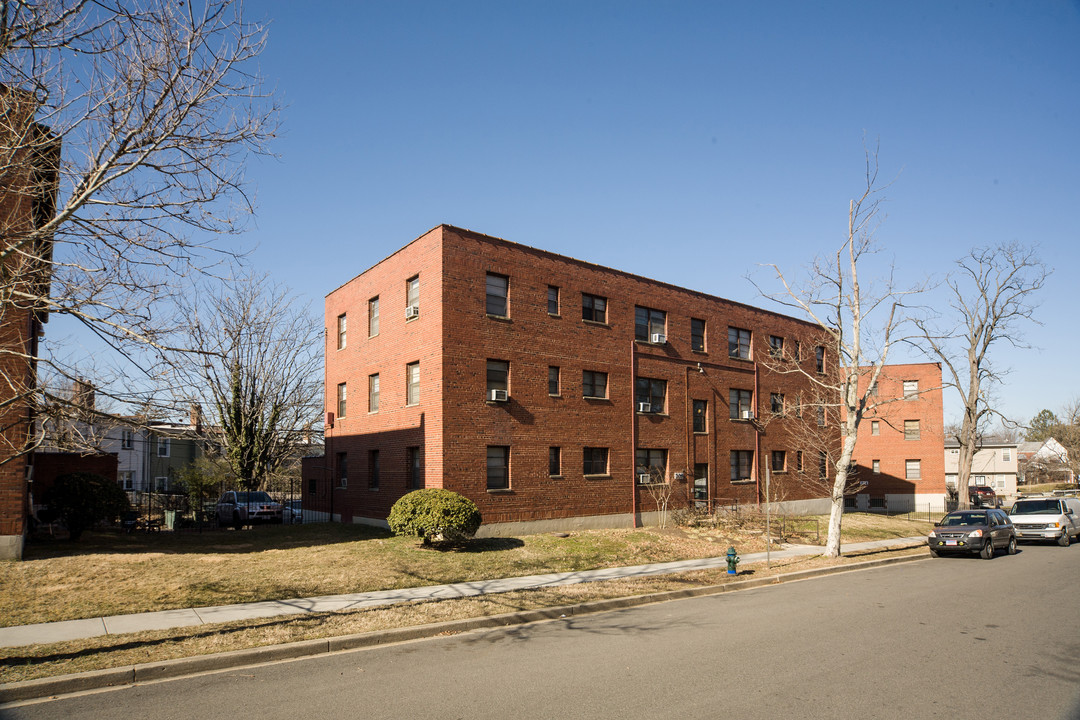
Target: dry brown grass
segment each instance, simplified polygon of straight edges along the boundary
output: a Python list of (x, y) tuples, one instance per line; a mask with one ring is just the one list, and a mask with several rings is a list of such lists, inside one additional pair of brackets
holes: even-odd
[[(442, 551), (421, 547), (415, 538), (400, 538), (363, 526), (320, 524), (288, 527), (276, 526), (248, 530), (142, 534), (88, 533), (80, 544), (46, 539), (30, 545), (23, 562), (0, 563), (0, 626), (16, 625), (181, 608), (350, 593), (720, 556), (732, 544), (742, 555), (765, 550), (764, 536), (750, 525), (732, 528), (605, 530), (575, 532), (564, 538), (551, 534), (471, 541), (465, 549)], [(926, 533), (925, 525), (870, 515), (845, 515), (845, 542)]]
[(0, 682), (13, 682), (98, 669), (103, 669), (320, 638), (357, 634), (466, 618), (491, 616), (515, 611), (575, 604), (598, 600), (720, 584), (751, 576), (756, 578), (815, 568), (848, 564), (887, 556), (927, 554), (925, 548), (857, 554), (831, 560), (816, 556), (774, 561), (767, 570), (762, 562), (749, 568), (741, 565), (739, 577), (728, 576), (723, 568), (655, 577), (624, 579), (449, 600), (419, 602), (350, 612), (284, 617), (100, 637), (76, 641), (11, 649), (0, 660)]

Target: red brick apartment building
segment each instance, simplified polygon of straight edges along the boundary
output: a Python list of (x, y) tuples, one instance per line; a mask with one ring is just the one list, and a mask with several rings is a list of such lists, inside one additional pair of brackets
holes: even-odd
[(36, 355), (43, 322), (47, 319), (45, 309), (21, 297), (21, 290), (31, 297), (46, 294), (49, 280), (46, 264), (51, 254), (51, 240), (41, 239), (22, 246), (19, 241), (54, 215), (56, 199), (60, 141), (46, 129), (32, 120), (36, 108), (30, 95), (0, 84), (0, 114), (5, 118), (0, 133), (0, 232), (4, 281), (0, 282), (3, 294), (0, 310), (0, 392), (0, 559), (21, 559), (26, 527), (31, 462), (28, 449), (33, 421), (33, 407), (29, 396), (36, 384)]
[[(817, 351), (816, 326), (783, 315), (442, 224), (326, 296), (326, 455), (306, 462), (304, 508), (335, 520), (383, 525), (394, 501), (413, 488), (443, 487), (475, 500), (484, 518), (483, 534), (580, 527), (616, 527), (651, 521), (657, 508), (647, 486), (658, 479), (671, 480), (675, 494), (671, 507), (758, 502), (762, 498), (765, 463), (777, 474), (799, 477), (804, 460), (789, 428), (804, 421), (794, 408), (807, 383), (799, 373), (768, 371), (766, 357), (825, 371), (824, 349)], [(786, 497), (807, 510), (821, 493), (798, 489)], [(808, 472), (819, 473), (816, 456), (805, 460)]]
[(945, 468), (941, 365), (936, 363), (885, 365), (877, 383), (877, 408), (866, 415), (861, 423), (854, 453), (859, 479), (868, 483), (858, 494), (848, 498), (849, 507), (873, 511), (903, 512), (919, 510), (945, 511)]

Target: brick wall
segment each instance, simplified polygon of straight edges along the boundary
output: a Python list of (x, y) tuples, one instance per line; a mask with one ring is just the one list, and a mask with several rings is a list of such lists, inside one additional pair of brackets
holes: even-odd
[[(854, 454), (858, 467), (859, 479), (868, 481), (864, 493), (876, 501), (892, 494), (918, 496), (945, 494), (944, 437), (941, 365), (936, 363), (891, 365), (884, 367), (878, 383), (878, 408), (865, 416), (860, 428)], [(905, 439), (905, 420), (919, 422), (919, 439)], [(919, 460), (919, 479), (906, 478), (907, 460)], [(918, 395), (910, 399), (904, 399), (904, 381), (917, 381)], [(878, 460), (880, 473), (873, 473), (873, 460)], [(873, 421), (878, 423), (878, 435), (873, 434)]]
[[(455, 228), (441, 225), (327, 296), (327, 408), (332, 410), (339, 382), (349, 383), (349, 416), (328, 434), (326, 466), (332, 466), (337, 452), (349, 453), (349, 487), (334, 494), (334, 514), (381, 519), (405, 490), (404, 448), (417, 445), (423, 450), (425, 486), (455, 489), (477, 502), (487, 524), (628, 513), (656, 509), (647, 492), (636, 484), (635, 447), (667, 450), (667, 473), (686, 472), (686, 480), (676, 481), (677, 502), (687, 502), (694, 463), (709, 463), (709, 500), (756, 502), (765, 458), (772, 449), (795, 451), (788, 424), (802, 421), (789, 416), (761, 425), (729, 418), (729, 390), (734, 387), (754, 391), (758, 417), (767, 414), (770, 392), (783, 392), (790, 401), (803, 387), (799, 375), (770, 373), (763, 362), (769, 334), (785, 337), (789, 350), (798, 338), (810, 363), (816, 327), (785, 316)], [(665, 407), (659, 413), (638, 413), (634, 404), (634, 377), (647, 377), (666, 381)], [(635, 306), (665, 311), (667, 343), (635, 342)], [(488, 491), (486, 479), (487, 446), (510, 446), (510, 489)], [(485, 311), (485, 282), (488, 272), (509, 278), (507, 317), (491, 317)], [(485, 394), (487, 360), (509, 362), (509, 401), (489, 402)], [(730, 451), (751, 450), (758, 461), (750, 483), (730, 482)], [(728, 326), (749, 329), (753, 334), (753, 359), (728, 358)], [(404, 407), (404, 366), (419, 358), (421, 365), (421, 399), (418, 407)], [(405, 280), (420, 272), (422, 309), (418, 320), (403, 321)], [(583, 399), (581, 374), (586, 370), (608, 373), (607, 399)], [(608, 473), (589, 477), (583, 473), (583, 447), (609, 448)], [(582, 292), (608, 298), (606, 323), (582, 321)], [(380, 336), (369, 339), (366, 332), (366, 302), (380, 296)], [(380, 408), (377, 414), (365, 413), (368, 375), (380, 373)], [(380, 490), (366, 488), (367, 456), (376, 447), (380, 448)], [(708, 402), (707, 433), (692, 433), (692, 400)], [(690, 349), (691, 317), (706, 320), (706, 350)], [(336, 323), (342, 312), (349, 317), (348, 347), (337, 350)], [(561, 447), (561, 474), (549, 476), (549, 447)], [(559, 288), (560, 309), (552, 315), (547, 308), (548, 286)], [(548, 370), (560, 367), (560, 393), (548, 393)], [(796, 488), (790, 499), (810, 497)]]

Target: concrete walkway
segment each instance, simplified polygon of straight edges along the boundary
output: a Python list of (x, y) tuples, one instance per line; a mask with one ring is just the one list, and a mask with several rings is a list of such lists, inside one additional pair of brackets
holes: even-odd
[[(0, 628), (0, 648), (67, 641), (104, 635), (138, 632), (279, 616), (352, 610), (423, 600), (446, 599), (615, 579), (651, 576), (727, 566), (725, 556), (672, 562), (530, 576), (371, 592), (142, 613)], [(846, 544), (841, 548), (846, 552), (916, 546), (925, 543), (925, 536)], [(771, 552), (771, 559), (778, 559), (821, 554), (821, 546), (787, 546)], [(766, 552), (742, 555), (741, 564), (766, 562)]]

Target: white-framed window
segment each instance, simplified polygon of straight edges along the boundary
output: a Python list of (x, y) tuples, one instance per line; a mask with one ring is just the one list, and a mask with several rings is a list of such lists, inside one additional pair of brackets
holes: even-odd
[(406, 290), (406, 308), (412, 308), (419, 309), (419, 275), (410, 278), (406, 281), (407, 285)]
[(343, 349), (346, 347), (347, 335), (347, 317), (345, 312), (337, 317), (337, 349)]
[(904, 436), (905, 440), (919, 440), (921, 436), (920, 427), (920, 421), (916, 419), (917, 420), (904, 420)]
[(379, 335), (379, 297), (376, 296), (368, 301), (368, 311), (369, 333), (369, 337), (373, 337)]
[(120, 471), (118, 482), (121, 488), (125, 490), (134, 490), (134, 471)]
[(910, 459), (905, 461), (905, 479), (912, 480), (921, 478), (921, 461), (917, 459)]
[(169, 491), (170, 481), (168, 476), (156, 476), (154, 479), (154, 491), (159, 492)]
[(872, 462), (872, 470), (873, 474), (880, 474), (880, 460), (874, 459)]
[(170, 457), (170, 438), (158, 436), (157, 441), (157, 457)]
[(420, 380), (419, 367), (419, 362), (414, 362), (407, 365), (406, 372), (407, 377), (406, 400), (406, 405), (417, 405), (419, 402)]
[(905, 380), (903, 383), (903, 395), (905, 400), (913, 400), (918, 398), (919, 390), (917, 380)]
[(874, 437), (880, 435), (880, 421), (876, 420), (871, 420), (871, 433)]
[(369, 412), (377, 412), (379, 408), (380, 382), (380, 378), (378, 373), (369, 375)]
[(346, 413), (347, 409), (347, 383), (339, 383), (337, 386), (337, 411), (339, 419), (347, 417)]
[(1011, 449), (1005, 448), (1007, 449), (1002, 449), (1002, 462), (1011, 462)]

